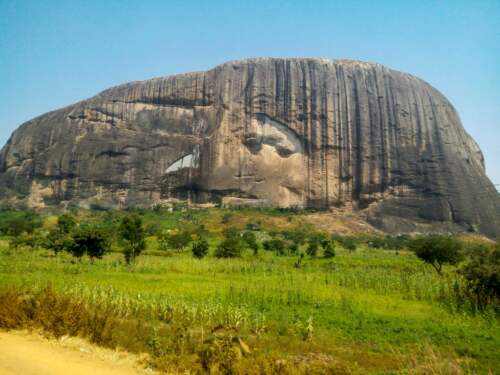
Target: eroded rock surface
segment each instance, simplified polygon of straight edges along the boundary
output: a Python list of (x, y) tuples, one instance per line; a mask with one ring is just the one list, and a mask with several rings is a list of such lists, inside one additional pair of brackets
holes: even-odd
[(500, 198), (485, 174), (482, 152), (465, 131), (453, 106), (434, 88), (415, 77), (374, 64), (343, 60), (296, 58), (264, 58), (225, 63), (206, 72), (190, 73), (130, 83), (109, 89), (92, 98), (36, 118), (20, 126), (0, 153), (0, 196), (5, 201), (26, 201), (30, 206), (65, 205), (147, 206), (172, 198), (189, 199), (196, 202), (248, 199), (251, 204), (325, 208), (339, 207), (360, 210), (372, 223), (392, 232), (430, 228), (478, 230), (489, 235), (500, 235)]

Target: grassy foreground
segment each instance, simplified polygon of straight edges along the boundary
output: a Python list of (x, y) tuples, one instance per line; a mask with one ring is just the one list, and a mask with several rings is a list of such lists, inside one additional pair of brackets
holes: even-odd
[[(255, 373), (379, 374), (420, 373), (425, 374), (500, 373), (500, 322), (496, 313), (490, 309), (480, 313), (470, 311), (457, 297), (458, 279), (450, 267), (442, 277), (409, 252), (374, 249), (361, 246), (353, 253), (338, 247), (333, 259), (306, 257), (297, 268), (297, 256), (278, 256), (262, 250), (255, 256), (249, 250), (237, 259), (219, 259), (209, 256), (201, 260), (193, 259), (190, 252), (160, 251), (155, 236), (148, 239), (148, 250), (131, 265), (124, 265), (122, 254), (114, 252), (94, 262), (84, 257), (80, 262), (65, 253), (55, 256), (49, 250), (27, 248), (9, 249), (7, 238), (0, 240), (0, 327), (9, 328), (33, 327), (54, 335), (80, 335), (104, 346), (121, 348), (145, 354), (145, 364), (170, 372)], [(231, 218), (231, 225), (238, 227), (256, 219), (264, 230), (274, 230), (292, 225), (307, 225), (299, 215), (289, 216), (269, 213), (239, 212)], [(220, 211), (208, 211), (203, 219), (210, 234), (211, 253), (219, 238)], [(143, 216), (146, 223), (158, 222), (166, 229), (175, 227), (179, 214), (146, 212)], [(45, 217), (44, 227), (53, 225), (53, 217)]]

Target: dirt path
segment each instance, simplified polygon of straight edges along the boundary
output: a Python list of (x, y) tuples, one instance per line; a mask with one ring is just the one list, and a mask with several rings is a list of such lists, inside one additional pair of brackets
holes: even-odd
[(64, 338), (60, 340), (48, 340), (38, 335), (16, 331), (6, 332), (0, 331), (0, 374), (5, 375), (122, 375), (152, 374), (154, 372), (140, 369), (137, 363), (137, 357), (124, 353), (96, 347), (78, 338)]

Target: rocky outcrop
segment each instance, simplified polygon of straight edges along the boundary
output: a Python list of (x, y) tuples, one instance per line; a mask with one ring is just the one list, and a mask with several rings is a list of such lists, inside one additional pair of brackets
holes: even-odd
[(289, 207), (341, 208), (357, 210), (378, 226), (390, 231), (410, 231), (431, 226), (447, 230), (479, 230), (489, 235), (499, 235), (500, 197), (485, 174), (482, 152), (465, 131), (453, 106), (434, 88), (415, 77), (374, 64), (354, 61), (300, 58), (264, 58), (225, 63), (209, 71), (184, 74), (130, 83), (109, 89), (92, 98), (33, 119), (17, 129), (0, 153), (0, 194), (3, 201), (24, 201), (33, 206), (76, 204), (80, 205), (143, 206), (174, 198), (196, 201), (247, 200), (253, 204)]

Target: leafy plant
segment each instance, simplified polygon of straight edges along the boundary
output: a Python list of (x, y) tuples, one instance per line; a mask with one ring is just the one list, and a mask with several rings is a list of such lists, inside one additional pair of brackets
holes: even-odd
[(206, 256), (207, 255), (209, 246), (207, 241), (203, 239), (197, 241), (192, 244), (192, 253), (194, 257), (200, 259)]
[(126, 263), (129, 264), (134, 261), (137, 256), (144, 250), (146, 246), (145, 239), (145, 233), (144, 229), (142, 225), (142, 220), (140, 216), (136, 214), (132, 214), (126, 216), (123, 218), (119, 227), (119, 232), (122, 239), (125, 244), (124, 255)]
[(472, 292), (479, 307), (483, 308), (495, 301), (500, 300), (500, 246), (498, 243), (495, 248), (491, 249), (484, 245), (480, 245), (472, 249), (470, 257), (459, 272), (465, 278), (469, 291)]
[(242, 236), (242, 239), (249, 248), (253, 251), (254, 255), (258, 255), (259, 246), (257, 242), (256, 236), (253, 232), (249, 231), (245, 231)]
[(85, 254), (86, 254), (92, 259), (101, 259), (104, 254), (109, 250), (109, 242), (105, 235), (98, 227), (91, 225), (87, 225), (83, 224), (73, 234), (70, 238), (68, 235), (62, 236), (61, 242), (63, 240), (63, 247), (70, 252), (76, 257), (79, 258)]
[(225, 231), (225, 237), (223, 241), (217, 247), (214, 255), (218, 258), (230, 258), (237, 257), (241, 256), (241, 253), (243, 249), (243, 245), (242, 240), (238, 232), (231, 228)]
[(444, 264), (454, 265), (461, 261), (463, 257), (462, 254), (462, 243), (458, 240), (455, 239), (450, 236), (436, 235), (429, 235), (431, 236), (421, 237), (416, 239), (411, 242), (410, 247), (415, 253), (418, 258), (431, 265), (436, 270), (438, 274), (442, 274), (442, 268)]

